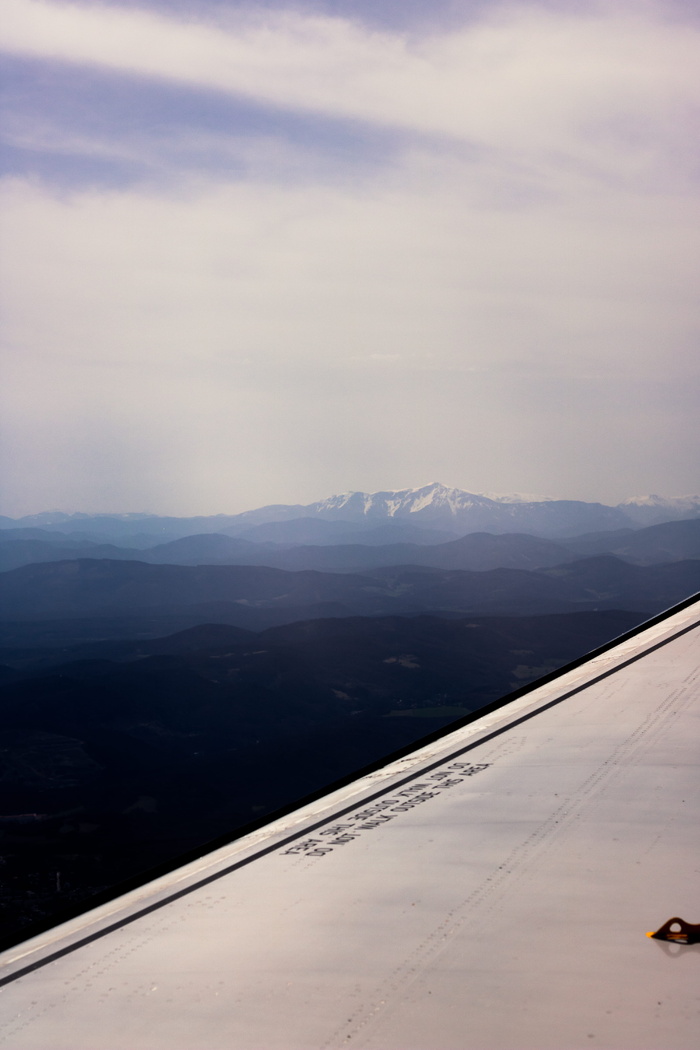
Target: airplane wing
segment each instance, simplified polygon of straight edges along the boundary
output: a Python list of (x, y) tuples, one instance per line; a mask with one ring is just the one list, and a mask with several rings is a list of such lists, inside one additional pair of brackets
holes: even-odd
[(700, 601), (684, 606), (544, 685), (264, 828), (3, 954), (0, 1044), (16, 1050), (330, 1050), (347, 1046), (371, 1050), (691, 1050), (700, 1032), (700, 945), (652, 941), (644, 935), (674, 916), (700, 923), (698, 730), (700, 715)]

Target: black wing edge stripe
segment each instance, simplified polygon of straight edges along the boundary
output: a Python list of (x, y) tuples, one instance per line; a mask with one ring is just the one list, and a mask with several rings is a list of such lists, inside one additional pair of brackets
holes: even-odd
[[(246, 866), (254, 861), (274, 852), (357, 809), (411, 782), (520, 725), (623, 669), (700, 626), (699, 619), (622, 662), (480, 738), (387, 786), (293, 833), (210, 875), (206, 876), (179, 890), (59, 949), (31, 963), (0, 979), (0, 987), (10, 983), (158, 910), (173, 902)], [(695, 595), (679, 605), (578, 660), (555, 673), (552, 677), (557, 677), (595, 657), (689, 606), (700, 599), (700, 595)], [(488, 706), (473, 714), (467, 721), (475, 721), (489, 711)], [(528, 691), (547, 683), (548, 677), (534, 682)], [(317, 798), (338, 789), (338, 784), (327, 787)], [(410, 748), (409, 753), (426, 745), (423, 740)], [(349, 783), (366, 775), (364, 771), (344, 782)], [(449, 727), (450, 734), (463, 726), (453, 725)], [(292, 808), (300, 808), (305, 804), (303, 800)], [(389, 763), (382, 761), (381, 766)]]

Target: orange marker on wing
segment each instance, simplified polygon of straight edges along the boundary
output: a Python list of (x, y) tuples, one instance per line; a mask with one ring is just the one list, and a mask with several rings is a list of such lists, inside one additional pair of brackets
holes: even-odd
[(648, 932), (646, 936), (656, 939), (679, 943), (687, 944), (700, 943), (700, 924), (691, 924), (678, 917), (673, 917), (661, 926), (657, 931)]

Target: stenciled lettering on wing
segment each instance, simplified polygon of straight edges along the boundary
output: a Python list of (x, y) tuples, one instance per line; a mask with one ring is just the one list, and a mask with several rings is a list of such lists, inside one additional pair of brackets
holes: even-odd
[(361, 833), (371, 831), (439, 795), (445, 790), (463, 783), (464, 779), (488, 768), (490, 763), (477, 764), (453, 762), (445, 770), (430, 774), (423, 780), (393, 794), (390, 798), (377, 800), (369, 806), (345, 816), (342, 821), (316, 831), (314, 836), (297, 842), (282, 852), (282, 855), (303, 855), (309, 857), (321, 857), (331, 852), (337, 847), (346, 845), (359, 837)]

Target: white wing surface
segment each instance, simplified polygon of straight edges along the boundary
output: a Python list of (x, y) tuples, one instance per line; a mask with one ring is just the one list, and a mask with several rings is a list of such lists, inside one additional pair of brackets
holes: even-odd
[(308, 1050), (356, 1047), (365, 1050), (691, 1050), (700, 1036), (700, 945), (664, 944), (644, 936), (674, 915), (700, 923), (698, 730), (700, 714), (700, 605), (696, 602), (520, 699), (236, 842), (2, 955), (0, 1045), (17, 1050)]

